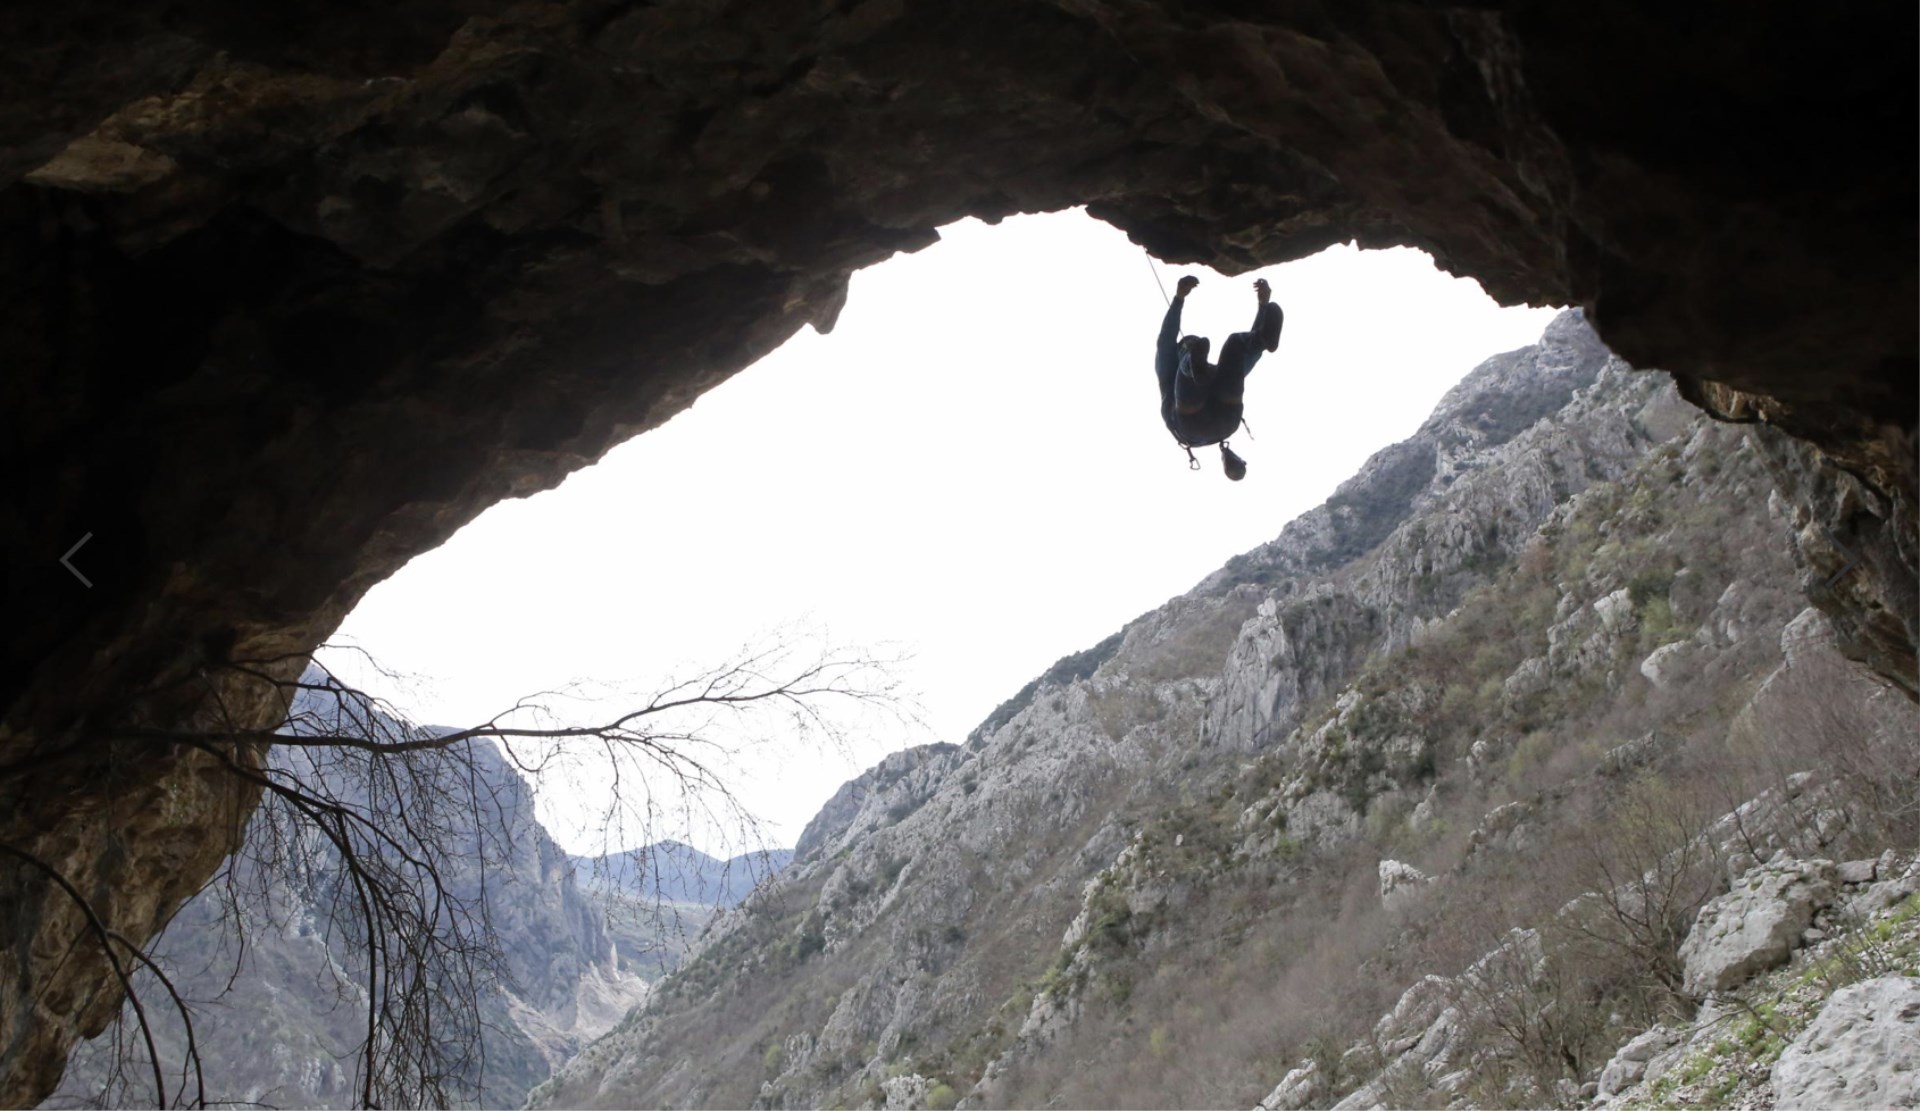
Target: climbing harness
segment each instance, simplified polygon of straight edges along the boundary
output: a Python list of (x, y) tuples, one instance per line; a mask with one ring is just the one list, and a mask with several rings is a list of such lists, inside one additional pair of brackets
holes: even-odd
[[(1202, 471), (1202, 465), (1195, 456), (1191, 446), (1183, 441), (1176, 440), (1176, 445), (1186, 452), (1190, 471)], [(1244, 430), (1250, 440), (1255, 438), (1250, 426), (1243, 415), (1239, 425), (1239, 430)], [(1218, 445), (1230, 451), (1230, 446), (1226, 440), (1221, 440)]]

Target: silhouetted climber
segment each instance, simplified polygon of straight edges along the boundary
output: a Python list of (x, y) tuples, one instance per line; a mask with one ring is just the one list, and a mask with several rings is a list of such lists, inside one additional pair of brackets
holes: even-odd
[(1218, 365), (1208, 363), (1209, 340), (1196, 336), (1178, 337), (1184, 299), (1199, 282), (1193, 275), (1180, 278), (1158, 336), (1155, 365), (1159, 382), (1162, 419), (1197, 470), (1192, 447), (1219, 444), (1225, 474), (1236, 482), (1246, 474), (1246, 464), (1225, 442), (1242, 425), (1244, 381), (1262, 354), (1276, 351), (1285, 315), (1271, 299), (1270, 287), (1263, 278), (1253, 282), (1259, 306), (1251, 330), (1231, 334), (1224, 343)]

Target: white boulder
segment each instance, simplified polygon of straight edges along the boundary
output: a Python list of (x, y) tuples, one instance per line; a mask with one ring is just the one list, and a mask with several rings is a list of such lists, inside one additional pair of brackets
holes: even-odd
[(1731, 891), (1705, 904), (1679, 952), (1684, 968), (1684, 989), (1695, 997), (1734, 987), (1759, 973), (1785, 962), (1818, 911), (1834, 899), (1834, 866), (1830, 861), (1781, 859), (1745, 873)]
[(1595, 601), (1592, 607), (1599, 619), (1603, 628), (1609, 633), (1621, 633), (1631, 628), (1635, 616), (1630, 591), (1623, 587)]
[(1683, 677), (1697, 648), (1689, 641), (1680, 641), (1665, 645), (1652, 651), (1639, 665), (1639, 672), (1654, 686), (1664, 688), (1673, 686)]
[(1920, 979), (1906, 976), (1887, 976), (1856, 983), (1835, 992), (1814, 1020), (1781, 1055), (1770, 1073), (1777, 1108), (1909, 1108), (1920, 1106)]
[(1848, 902), (1848, 911), (1856, 917), (1868, 917), (1894, 906), (1920, 892), (1920, 858), (1904, 861), (1890, 852), (1875, 862), (1879, 881), (1866, 886)]
[(1629, 1041), (1619, 1049), (1602, 1071), (1598, 1083), (1598, 1094), (1604, 1098), (1609, 1098), (1627, 1090), (1646, 1076), (1649, 1062), (1659, 1053), (1679, 1043), (1682, 1037), (1681, 1032), (1664, 1025), (1658, 1025)]
[(1834, 630), (1825, 615), (1809, 606), (1785, 626), (1780, 635), (1780, 647), (1787, 667), (1799, 665), (1821, 649), (1831, 646), (1835, 638)]
[(883, 1079), (881, 1086), (885, 1098), (884, 1111), (915, 1111), (926, 1106), (927, 1097), (933, 1086), (932, 1081), (917, 1073)]
[(1391, 910), (1405, 903), (1407, 899), (1433, 881), (1431, 877), (1412, 865), (1392, 859), (1381, 859), (1378, 864), (1379, 894), (1383, 908)]

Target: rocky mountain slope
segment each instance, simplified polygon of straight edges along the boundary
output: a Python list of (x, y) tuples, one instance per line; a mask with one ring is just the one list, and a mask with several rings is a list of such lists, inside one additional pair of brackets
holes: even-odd
[[(965, 743), (899, 752), (842, 790), (807, 830), (792, 869), (717, 925), (700, 953), (635, 1013), (534, 1093), (535, 1106), (748, 1105), (1253, 1104), (1307, 1050), (1364, 1030), (1404, 987), (1433, 972), (1455, 973), (1549, 900), (1578, 893), (1513, 876), (1527, 858), (1502, 854), (1605, 825), (1598, 781), (1634, 785), (1658, 769), (1674, 791), (1700, 791), (1696, 749), (1722, 742), (1750, 693), (1779, 663), (1779, 632), (1803, 608), (1764, 450), (1769, 435), (1696, 422), (1658, 377), (1632, 374), (1569, 312), (1534, 347), (1489, 360), (1454, 388), (1413, 438), (1378, 453), (1324, 505), (1109, 640), (1063, 661), (993, 714)], [(1480, 882), (1504, 892), (1506, 918), (1413, 929), (1385, 904), (1423, 897), (1429, 875), (1506, 876), (1453, 884), (1464, 906), (1494, 906)]]
[[(474, 1033), (478, 1044), (455, 1055), (446, 1091), (481, 1106), (516, 1106), (530, 1088), (645, 998), (648, 984), (674, 965), (711, 908), (689, 904), (662, 909), (636, 873), (653, 862), (645, 852), (621, 858), (625, 871), (596, 891), (583, 890), (579, 877), (594, 874), (592, 862), (569, 859), (537, 820), (531, 790), (488, 740), (407, 765), (389, 794), (364, 759), (332, 750), (286, 747), (276, 751), (273, 765), (291, 779), (388, 821), (433, 830), (438, 878), (448, 902), (468, 907), (476, 936), (499, 956), (497, 965), (477, 953), (475, 1010), (463, 1015), (456, 984), (439, 985), (441, 1036), (453, 1044)], [(341, 895), (348, 878), (339, 853), (315, 834), (270, 809), (257, 816), (227, 874), (187, 904), (151, 952), (189, 1004), (209, 1100), (300, 1107), (353, 1107), (361, 1099), (355, 1050), (365, 1036), (365, 960)], [(77, 1048), (63, 1084), (47, 1106), (150, 1106), (155, 1103), (144, 1051), (130, 1016), (108, 1033)], [(291, 720), (312, 730), (344, 713), (392, 722), (378, 711), (335, 694), (301, 690)], [(185, 1042), (183, 1026), (149, 978), (144, 995), (163, 1058), (176, 1082)]]

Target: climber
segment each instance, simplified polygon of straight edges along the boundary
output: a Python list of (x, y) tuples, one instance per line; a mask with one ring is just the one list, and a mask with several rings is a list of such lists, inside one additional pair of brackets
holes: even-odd
[(1226, 477), (1237, 482), (1246, 474), (1246, 463), (1225, 443), (1242, 425), (1244, 381), (1263, 352), (1277, 351), (1284, 315), (1279, 305), (1272, 303), (1270, 287), (1264, 278), (1253, 282), (1259, 307), (1251, 330), (1231, 334), (1224, 343), (1218, 365), (1206, 362), (1210, 341), (1197, 335), (1178, 338), (1183, 302), (1199, 280), (1191, 275), (1180, 278), (1158, 336), (1155, 365), (1160, 388), (1162, 420), (1192, 461), (1192, 447), (1218, 444)]

